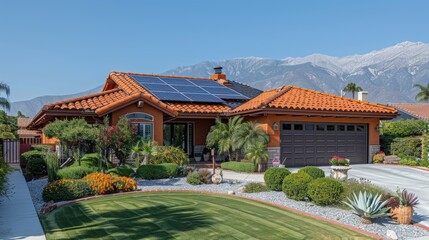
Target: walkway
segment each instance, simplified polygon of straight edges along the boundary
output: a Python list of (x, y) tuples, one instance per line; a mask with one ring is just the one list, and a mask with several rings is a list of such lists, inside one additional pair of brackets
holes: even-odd
[[(364, 178), (371, 181), (373, 183), (386, 188), (394, 192), (398, 187), (405, 188), (410, 192), (415, 193), (419, 198), (419, 204), (415, 209), (415, 213), (414, 220), (424, 225), (429, 227), (429, 171), (426, 171), (408, 167), (387, 165), (371, 164), (362, 164), (360, 165), (353, 165), (351, 170), (349, 172), (349, 177), (357, 179)], [(233, 179), (241, 181), (248, 181), (263, 182), (263, 174), (236, 173), (231, 171), (223, 171), (224, 179)], [(321, 167), (325, 171), (325, 175), (329, 175), (330, 169), (330, 165)], [(292, 172), (297, 171), (299, 168), (288, 168)]]
[(46, 239), (44, 233), (34, 206), (25, 180), (20, 168), (16, 165), (17, 170), (9, 174), (8, 181), (13, 186), (13, 194), (7, 198), (0, 198), (0, 239), (17, 239), (40, 240)]

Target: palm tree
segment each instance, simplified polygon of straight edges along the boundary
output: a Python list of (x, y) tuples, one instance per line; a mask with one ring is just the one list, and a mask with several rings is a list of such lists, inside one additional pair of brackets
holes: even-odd
[(343, 91), (346, 92), (350, 92), (352, 93), (352, 97), (354, 100), (355, 96), (355, 92), (358, 92), (364, 90), (359, 86), (355, 84), (357, 83), (351, 82), (349, 83), (344, 87)]
[(414, 87), (416, 87), (420, 89), (420, 91), (416, 96), (416, 100), (417, 98), (419, 102), (427, 102), (429, 99), (429, 83), (427, 83), (427, 86), (424, 86), (419, 84), (415, 84)]
[(245, 150), (245, 155), (247, 159), (252, 161), (253, 163), (258, 165), (258, 172), (264, 171), (263, 170), (263, 163), (269, 158), (269, 154), (267, 148), (266, 143), (259, 141), (252, 144)]
[(235, 135), (240, 132), (242, 125), (243, 118), (238, 116), (229, 119), (227, 123), (223, 123), (221, 119), (217, 118), (215, 122), (215, 125), (211, 127), (210, 131), (207, 136), (206, 140), (209, 147), (217, 146), (219, 153), (227, 153), (230, 161), (232, 158), (232, 152), (239, 148), (238, 144), (237, 144)]
[[(136, 167), (140, 166), (141, 165), (149, 164), (150, 161), (156, 154), (158, 144), (154, 141), (138, 141), (136, 145), (131, 149), (132, 154), (135, 158), (136, 163)], [(143, 160), (141, 163), (141, 156), (143, 156)]]
[(245, 122), (235, 136), (234, 135), (236, 144), (237, 142), (237, 147), (242, 149), (244, 150), (246, 149), (253, 144), (257, 142), (263, 142), (264, 144), (268, 143), (269, 138), (267, 134), (260, 124), (252, 122)]
[[(10, 109), (10, 104), (7, 98), (1, 97), (0, 98), (0, 107), (9, 111)], [(0, 82), (0, 92), (5, 92), (7, 97), (10, 95), (10, 89), (8, 85), (2, 82)]]

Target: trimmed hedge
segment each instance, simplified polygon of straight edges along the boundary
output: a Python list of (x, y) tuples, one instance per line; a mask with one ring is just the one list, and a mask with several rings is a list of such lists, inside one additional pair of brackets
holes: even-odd
[(311, 200), (318, 205), (329, 205), (337, 203), (341, 200), (341, 195), (343, 191), (343, 187), (341, 183), (337, 180), (332, 178), (318, 178), (311, 182), (308, 186), (308, 195)]
[(421, 158), (422, 149), (421, 145), (422, 143), (420, 138), (416, 137), (407, 137), (405, 138), (395, 138), (391, 144), (391, 153), (400, 157), (404, 157), (408, 156)]
[(202, 175), (198, 172), (190, 172), (187, 176), (186, 178), (187, 182), (188, 183), (192, 185), (199, 185), (203, 184), (203, 182), (204, 180)]
[(225, 170), (230, 170), (240, 172), (255, 172), (256, 170), (256, 166), (252, 163), (245, 162), (241, 162), (231, 161), (232, 162), (227, 162), (221, 163), (221, 168)]
[(68, 167), (58, 170), (57, 174), (58, 178), (63, 179), (79, 179), (84, 177), (89, 174), (97, 171), (97, 168), (92, 167), (80, 166), (71, 166), (69, 167)]
[(105, 172), (108, 174), (110, 174), (114, 176), (119, 176), (130, 177), (134, 175), (135, 173), (133, 169), (130, 166), (126, 165), (122, 165), (124, 166), (119, 166), (115, 168), (110, 169)]
[(142, 178), (145, 179), (159, 179), (172, 177), (176, 176), (176, 175), (178, 171), (178, 165), (174, 163), (165, 163), (161, 164), (149, 164), (140, 166), (137, 170), (137, 176)]
[(325, 174), (323, 170), (319, 168), (312, 166), (307, 166), (298, 170), (299, 173), (302, 172), (306, 173), (312, 177), (314, 179), (321, 178), (325, 178)]
[(267, 170), (264, 175), (264, 181), (266, 185), (270, 190), (277, 191), (282, 191), (282, 186), (284, 178), (290, 174), (292, 173), (288, 170), (289, 169), (283, 168), (272, 167)]
[(312, 180), (313, 182), (313, 178), (309, 175), (306, 173), (303, 172), (299, 173), (293, 173), (285, 177), (283, 182), (282, 189), (288, 198), (301, 201), (305, 199), (304, 198), (308, 196), (307, 189), (308, 189), (308, 185)]
[(30, 160), (37, 159), (44, 159), (45, 155), (42, 151), (35, 150), (31, 150), (31, 151), (26, 152), (22, 154), (21, 155), (21, 161), (25, 166)]
[(28, 172), (29, 172), (34, 175), (39, 176), (45, 175), (47, 172), (47, 165), (45, 160), (43, 159), (45, 158), (40, 158), (36, 157), (38, 158), (33, 158), (29, 159), (26, 165)]
[(66, 201), (90, 196), (94, 195), (93, 191), (88, 182), (84, 180), (66, 179), (61, 179), (63, 180), (58, 180), (48, 184), (44, 189), (42, 194), (44, 202), (52, 201), (56, 202), (61, 201)]

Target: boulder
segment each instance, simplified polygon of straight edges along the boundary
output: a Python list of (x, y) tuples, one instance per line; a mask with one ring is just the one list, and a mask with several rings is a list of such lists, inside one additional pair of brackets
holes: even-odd
[(228, 194), (231, 195), (235, 195), (235, 192), (233, 191), (228, 191)]
[(396, 233), (392, 230), (387, 230), (386, 234), (387, 238), (387, 239), (396, 240), (398, 239), (398, 237)]
[(384, 159), (383, 163), (386, 164), (399, 164), (400, 159), (401, 160), (398, 156), (394, 155), (388, 155), (390, 156), (385, 156)]

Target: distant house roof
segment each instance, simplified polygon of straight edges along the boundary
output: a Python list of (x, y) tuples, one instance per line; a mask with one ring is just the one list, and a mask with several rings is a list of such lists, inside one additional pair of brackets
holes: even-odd
[(402, 104), (392, 104), (390, 105), (394, 107), (400, 111), (419, 119), (426, 120), (424, 121), (429, 121), (429, 103), (404, 103)]
[(294, 86), (285, 86), (278, 88), (269, 90), (264, 92), (240, 106), (234, 109), (232, 113), (252, 112), (272, 109), (315, 111), (326, 111), (352, 113), (368, 113), (387, 114), (389, 115), (398, 113), (395, 108), (347, 98), (303, 88)]
[(30, 124), (33, 119), (31, 118), (23, 118), (19, 117), (18, 119), (17, 117), (17, 122), (18, 128), (25, 128)]
[(31, 118), (17, 118), (17, 122), (18, 128), (19, 128), (17, 132), (20, 138), (26, 137), (30, 137), (39, 136), (40, 134), (40, 132), (36, 130), (28, 130), (26, 129), (28, 125), (32, 122), (33, 119)]

